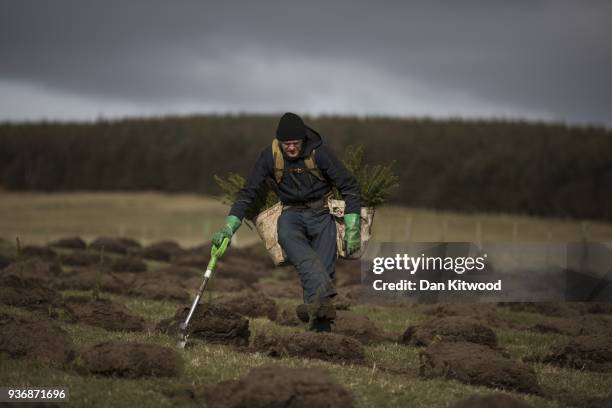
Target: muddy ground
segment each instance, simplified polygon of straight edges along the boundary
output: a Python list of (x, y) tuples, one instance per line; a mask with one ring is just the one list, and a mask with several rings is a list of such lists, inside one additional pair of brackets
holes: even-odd
[[(188, 347), (196, 342), (225, 344), (242, 353), (256, 352), (277, 359), (287, 356), (345, 364), (370, 365), (367, 347), (387, 347), (387, 343), (398, 343), (393, 347), (419, 348), (420, 367), (397, 371), (425, 379), (438, 378), (527, 394), (544, 395), (531, 364), (513, 358), (499, 346), (496, 331), (511, 329), (533, 334), (564, 336), (566, 340), (543, 356), (527, 360), (580, 371), (608, 373), (612, 370), (612, 304), (578, 303), (451, 304), (390, 306), (398, 314), (419, 314), (423, 319), (405, 326), (404, 332), (388, 333), (364, 313), (360, 303), (359, 272), (351, 262), (340, 263), (338, 270), (337, 316), (330, 335), (306, 332), (307, 325), (296, 317), (295, 307), (301, 303), (302, 291), (294, 271), (287, 268), (274, 269), (265, 255), (256, 249), (246, 248), (228, 253), (219, 264), (207, 291), (214, 291), (212, 305), (206, 292), (203, 304), (197, 308), (190, 325)], [(123, 342), (102, 342), (79, 353), (62, 324), (81, 324), (116, 331), (145, 332), (152, 324), (131, 312), (119, 302), (111, 301), (105, 293), (169, 302), (177, 307), (175, 314), (157, 323), (156, 330), (176, 339), (179, 324), (184, 321), (195, 292), (202, 281), (203, 268), (208, 261), (209, 246), (184, 249), (170, 240), (143, 247), (130, 239), (98, 238), (89, 245), (79, 237), (68, 237), (49, 246), (27, 246), (0, 269), (0, 305), (21, 309), (27, 316), (0, 312), (0, 351), (14, 358), (30, 358), (60, 367), (77, 366), (80, 373), (127, 378), (181, 376), (183, 360), (163, 347)], [(306, 369), (292, 371), (286, 367), (281, 376), (255, 369), (240, 378), (205, 388), (187, 388), (170, 392), (170, 398), (185, 398), (196, 405), (204, 401), (215, 404), (207, 395), (229, 393), (218, 401), (230, 406), (285, 405), (289, 394), (296, 395), (291, 404), (318, 404), (323, 400), (349, 407), (353, 398), (326, 379), (327, 388), (313, 378), (327, 378), (324, 372), (306, 373)], [(525, 403), (500, 394), (475, 396), (455, 406), (478, 406), (525, 407)], [(266, 319), (285, 327), (282, 335), (259, 330), (252, 339), (251, 318)], [(607, 399), (598, 397), (572, 396), (572, 406), (605, 406)], [(94, 291), (97, 287), (102, 293), (102, 297), (62, 295), (63, 290)], [(252, 390), (270, 388), (262, 396)], [(562, 396), (545, 396), (552, 399), (564, 400)], [(524, 322), (515, 315), (528, 316)]]

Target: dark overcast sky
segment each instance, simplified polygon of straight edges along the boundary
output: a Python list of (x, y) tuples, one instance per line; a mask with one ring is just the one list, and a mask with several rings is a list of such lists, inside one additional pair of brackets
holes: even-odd
[(313, 114), (334, 113), (525, 118), (612, 125), (612, 1), (506, 1), (496, 0), (435, 2), (431, 1), (263, 1), (223, 2), (155, 0), (143, 1), (63, 1), (3, 0), (0, 4), (0, 119), (93, 119), (97, 117), (202, 112), (281, 112), (287, 110)]

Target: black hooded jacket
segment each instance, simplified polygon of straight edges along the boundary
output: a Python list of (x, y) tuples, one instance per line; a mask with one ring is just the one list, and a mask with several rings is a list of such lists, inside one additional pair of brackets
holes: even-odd
[[(346, 203), (346, 213), (360, 213), (361, 204), (359, 187), (355, 178), (329, 148), (323, 144), (321, 137), (317, 132), (305, 125), (306, 135), (302, 152), (298, 158), (293, 160), (284, 157), (284, 170), (282, 180), (278, 185), (277, 192), (281, 202), (288, 205), (292, 204), (318, 200), (322, 198), (330, 192), (332, 184), (338, 189)], [(229, 214), (242, 219), (256, 198), (267, 177), (274, 179), (274, 161), (271, 144), (261, 152), (249, 177), (244, 188), (240, 190)], [(315, 148), (315, 164), (327, 181), (323, 181), (306, 171), (300, 173), (292, 172), (289, 169), (300, 168), (305, 169), (304, 158), (308, 157)]]

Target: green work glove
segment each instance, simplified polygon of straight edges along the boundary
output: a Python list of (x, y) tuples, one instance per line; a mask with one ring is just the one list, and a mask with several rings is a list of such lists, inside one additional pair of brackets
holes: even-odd
[(355, 252), (359, 250), (361, 246), (360, 225), (360, 215), (355, 213), (349, 213), (344, 215), (345, 233), (346, 251), (346, 256), (348, 256)]
[(225, 226), (219, 231), (214, 234), (212, 238), (212, 243), (216, 248), (220, 247), (226, 237), (231, 241), (232, 236), (241, 225), (241, 220), (237, 217), (233, 215), (229, 215), (225, 221)]

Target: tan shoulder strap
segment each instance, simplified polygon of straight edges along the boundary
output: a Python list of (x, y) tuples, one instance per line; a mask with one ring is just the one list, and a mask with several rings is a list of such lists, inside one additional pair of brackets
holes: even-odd
[(274, 162), (274, 173), (277, 184), (280, 184), (283, 175), (284, 167), (284, 160), (280, 146), (278, 141), (275, 137), (272, 142), (272, 150)]
[(322, 181), (326, 181), (325, 180), (320, 171), (316, 165), (315, 159), (315, 155), (316, 149), (313, 149), (313, 150), (310, 155), (306, 158), (304, 160), (305, 165), (309, 172)]
[[(272, 142), (272, 150), (274, 162), (274, 174), (277, 184), (280, 184), (283, 176), (284, 168), (284, 158), (278, 141), (275, 137)], [(307, 170), (321, 181), (325, 181), (325, 179), (316, 165), (315, 159), (315, 155), (316, 149), (314, 149), (308, 157), (304, 159), (304, 164)]]

